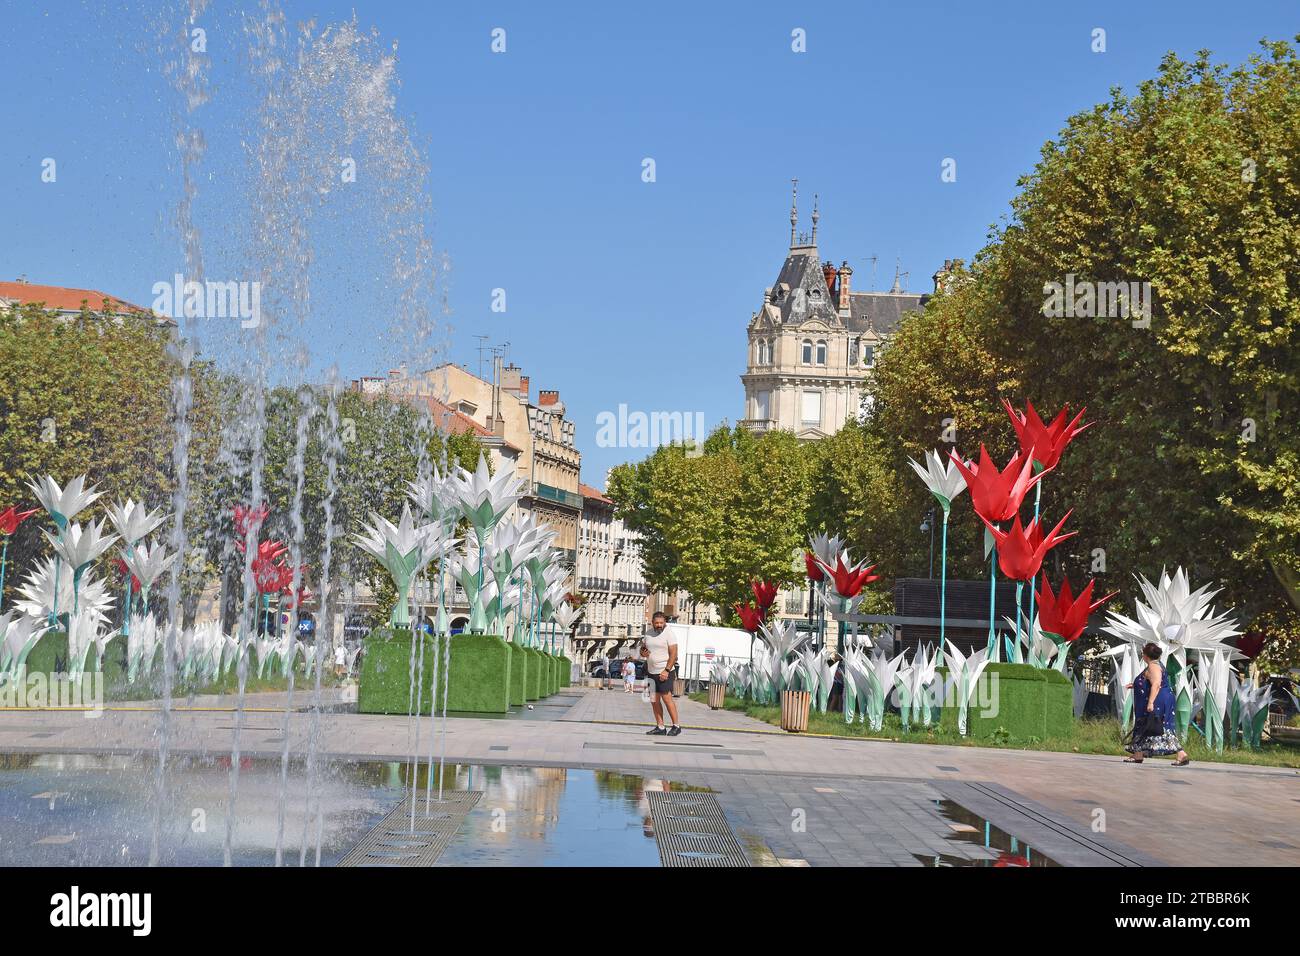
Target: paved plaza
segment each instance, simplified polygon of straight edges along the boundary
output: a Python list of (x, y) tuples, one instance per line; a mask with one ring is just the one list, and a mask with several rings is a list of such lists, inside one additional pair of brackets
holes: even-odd
[[(650, 710), (637, 695), (575, 686), (508, 718), (451, 718), (447, 735), (447, 759), (456, 763), (623, 770), (646, 778), (712, 789), (752, 863), (772, 865), (918, 865), (925, 860), (970, 861), (997, 855), (980, 841), (961, 837), (985, 827), (1062, 865), (1300, 865), (1300, 774), (1293, 770), (1198, 763), (1176, 770), (1163, 760), (1128, 766), (1117, 757), (796, 736), (735, 712), (715, 711), (688, 699), (678, 700), (685, 732), (677, 738), (647, 737)], [(54, 753), (153, 753), (157, 750), (158, 705), (148, 702), (113, 706), (94, 718), (77, 711), (6, 711), (0, 714), (0, 751)], [(330, 711), (321, 716), (321, 751), (340, 760), (404, 759), (410, 752), (413, 726), (406, 716), (356, 715), (330, 690)], [(235, 721), (230, 698), (203, 697), (178, 703), (172, 714), (171, 751), (178, 754), (229, 754)], [(248, 695), (241, 737), (241, 754), (273, 757), (282, 753), (285, 694)], [(310, 731), (309, 696), (299, 693), (288, 721), (291, 753), (306, 753)], [(428, 719), (420, 727), (427, 752)]]

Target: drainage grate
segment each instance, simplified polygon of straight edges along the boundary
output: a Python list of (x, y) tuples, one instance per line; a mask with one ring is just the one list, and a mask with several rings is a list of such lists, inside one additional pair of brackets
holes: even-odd
[(720, 806), (713, 795), (699, 792), (684, 793), (649, 791), (647, 795), (652, 823), (662, 865), (666, 867), (749, 867), (750, 863), (727, 822)]
[(445, 793), (441, 801), (433, 800), (426, 815), (424, 795), (417, 795), (413, 830), (411, 826), (411, 800), (409, 796), (381, 820), (377, 826), (364, 836), (338, 865), (345, 867), (421, 867), (433, 865), (455, 835), (464, 819), (483, 795), (478, 791), (454, 791)]

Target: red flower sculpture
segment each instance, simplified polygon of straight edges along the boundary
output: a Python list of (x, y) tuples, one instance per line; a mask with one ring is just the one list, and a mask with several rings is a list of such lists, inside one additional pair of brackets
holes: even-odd
[(771, 582), (755, 580), (750, 584), (755, 597), (755, 602), (757, 606), (765, 615), (775, 601), (777, 593), (777, 586)]
[(734, 608), (741, 620), (743, 629), (752, 634), (757, 632), (765, 617), (764, 612), (748, 603), (743, 604), (736, 604)]
[[(315, 595), (304, 585), (299, 587), (296, 598), (293, 593), (291, 584), (292, 578), (292, 569), (290, 569), (290, 581), (281, 591), (283, 598), (280, 605), (285, 609), (291, 609), (296, 605), (301, 606), (303, 602), (311, 600)], [(301, 577), (305, 577), (307, 567), (303, 565)]]
[(1058, 535), (1061, 528), (1072, 512), (1067, 512), (1055, 528), (1044, 538), (1041, 531), (1041, 523), (1036, 520), (1031, 521), (1027, 529), (1021, 526), (1018, 513), (1014, 518), (1011, 528), (1005, 532), (1000, 530), (988, 520), (984, 519), (997, 544), (999, 566), (1007, 577), (1019, 581), (1031, 581), (1036, 577), (1047, 552), (1061, 542), (1078, 533), (1074, 532)]
[(260, 594), (281, 593), (291, 588), (294, 573), (292, 568), (282, 563), (275, 561), (257, 559), (253, 564), (252, 571), (255, 584)]
[(825, 575), (821, 567), (812, 552), (806, 551), (804, 554), (807, 578), (814, 583), (823, 581)]
[(1069, 408), (1067, 404), (1049, 425), (1045, 425), (1030, 402), (1026, 402), (1026, 413), (1019, 413), (1005, 397), (1003, 403), (1017, 434), (1022, 457), (1032, 460), (1037, 468), (1045, 471), (1056, 467), (1065, 448), (1072, 440), (1093, 424), (1077, 425), (1087, 408), (1081, 409), (1077, 416), (1066, 425), (1066, 418)]
[[(128, 567), (126, 563), (122, 558), (119, 557), (114, 560), (114, 566), (116, 571), (120, 577), (125, 577), (128, 573)], [(131, 592), (134, 593), (141, 590), (141, 586), (139, 581), (134, 574), (131, 574)]]
[(955, 452), (949, 454), (967, 483), (975, 511), (986, 523), (1011, 520), (1018, 512), (1026, 494), (1046, 473), (1033, 474), (1033, 459), (1019, 454), (1012, 457), (1005, 470), (1000, 472), (981, 443), (979, 464), (963, 462)]
[(0, 532), (6, 535), (11, 535), (15, 533), (19, 525), (29, 517), (37, 513), (37, 509), (21, 512), (17, 511), (15, 506), (11, 506), (0, 514)]
[[(288, 551), (287, 545), (278, 540), (270, 539), (259, 542), (256, 555), (253, 561), (254, 567), (260, 562), (270, 562), (278, 560)], [(242, 552), (246, 551), (243, 542), (237, 542), (237, 547)]]
[(836, 593), (842, 598), (847, 600), (857, 596), (865, 585), (878, 580), (879, 575), (871, 574), (876, 565), (848, 567), (845, 563), (843, 554), (836, 556), (836, 565), (833, 569), (823, 564), (824, 569), (830, 574)]
[(1072, 642), (1079, 637), (1086, 625), (1090, 614), (1119, 592), (1113, 592), (1093, 602), (1091, 598), (1095, 581), (1090, 581), (1077, 597), (1073, 597), (1067, 575), (1063, 580), (1059, 592), (1054, 595), (1045, 573), (1036, 596), (1040, 626), (1045, 634), (1055, 636), (1063, 642)]
[(251, 530), (254, 535), (269, 514), (269, 506), (264, 504), (256, 507), (236, 505), (234, 509), (234, 525), (240, 539), (247, 538)]

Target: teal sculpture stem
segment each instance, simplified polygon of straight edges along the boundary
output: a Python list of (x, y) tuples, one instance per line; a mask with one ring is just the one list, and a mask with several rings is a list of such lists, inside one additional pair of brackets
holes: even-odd
[(943, 514), (941, 557), (941, 584), (940, 647), (944, 647), (946, 620), (946, 541), (949, 513), (949, 509), (944, 507)]
[(1020, 657), (1021, 611), (1021, 605), (1024, 581), (1016, 581), (1016, 625), (1014, 653), (1010, 659), (1014, 661)]
[(518, 643), (518, 638), (522, 636), (523, 626), (524, 579), (525, 575), (521, 572), (518, 583), (517, 613), (512, 640), (514, 643)]
[(997, 559), (996, 541), (994, 541), (991, 552), (990, 602), (988, 644), (988, 656), (991, 661), (999, 660), (994, 622), (995, 618), (996, 563)]
[[(1035, 524), (1039, 520), (1042, 479), (1035, 485), (1035, 495), (1034, 518)], [(1029, 626), (1032, 631), (1035, 610), (1035, 591), (1032, 584), (1030, 589), (1029, 620)], [(1019, 611), (1019, 602), (1018, 604), (1018, 613)]]
[(57, 627), (58, 623), (58, 608), (60, 573), (60, 557), (56, 552), (54, 561), (53, 588), (52, 611), (48, 622), (51, 627)]

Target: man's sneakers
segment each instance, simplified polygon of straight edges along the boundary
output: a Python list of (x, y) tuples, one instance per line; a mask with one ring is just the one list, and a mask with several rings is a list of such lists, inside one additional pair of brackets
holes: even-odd
[(660, 726), (646, 732), (647, 735), (655, 736), (664, 735), (668, 735), (669, 731)]
[(673, 725), (667, 732), (667, 736), (676, 736), (681, 734), (682, 728), (678, 725)]

